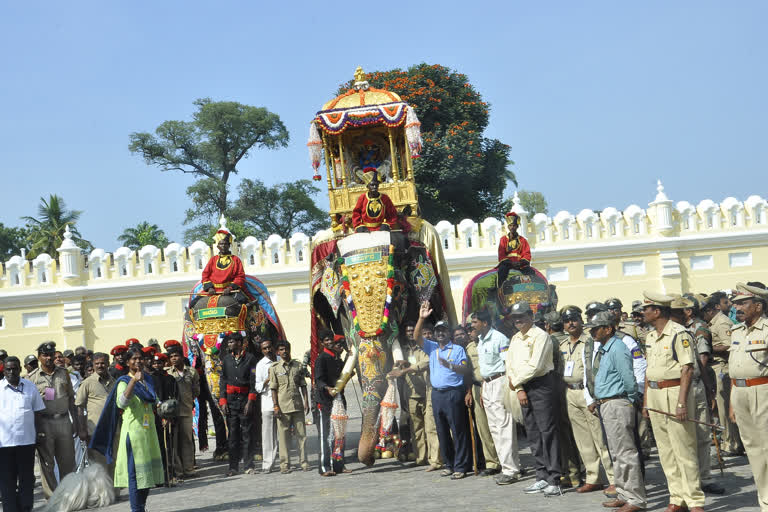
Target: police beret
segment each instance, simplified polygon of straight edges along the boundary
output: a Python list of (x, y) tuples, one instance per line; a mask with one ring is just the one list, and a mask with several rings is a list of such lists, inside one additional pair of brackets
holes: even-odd
[(166, 350), (170, 349), (168, 348), (175, 345), (180, 345), (180, 343), (176, 340), (171, 339), (164, 342), (163, 346)]
[(168, 357), (166, 354), (160, 353), (155, 353), (153, 357), (154, 360), (157, 361), (167, 362), (168, 361)]
[(141, 349), (144, 354), (152, 356), (156, 351), (157, 350), (153, 347), (144, 347)]
[(748, 299), (753, 299), (768, 300), (768, 290), (755, 286), (748, 285), (743, 283), (737, 283), (732, 299), (733, 302), (737, 302)]
[(613, 315), (609, 312), (605, 311), (600, 311), (593, 316), (585, 326), (586, 328), (591, 329), (596, 327), (609, 326), (613, 326), (615, 319)]
[(123, 345), (116, 345), (110, 352), (110, 354), (114, 356), (127, 352), (127, 348)]
[(643, 294), (644, 299), (643, 306), (651, 306), (670, 307), (673, 297), (658, 292), (648, 291), (644, 291)]
[(51, 354), (55, 353), (56, 343), (52, 341), (48, 341), (40, 344), (37, 349), (38, 354), (44, 353)]
[(125, 344), (126, 348), (130, 348), (133, 344), (140, 344), (140, 342), (138, 339), (134, 338), (130, 338), (126, 340)]
[(532, 314), (532, 310), (528, 302), (523, 300), (516, 303), (511, 306), (509, 316), (521, 316), (529, 314)]

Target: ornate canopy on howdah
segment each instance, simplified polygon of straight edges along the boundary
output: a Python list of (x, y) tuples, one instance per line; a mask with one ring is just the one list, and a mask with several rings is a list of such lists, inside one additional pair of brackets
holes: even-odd
[(420, 124), (414, 110), (395, 93), (370, 86), (362, 69), (358, 67), (354, 75), (355, 81), (352, 88), (326, 103), (311, 122), (308, 146), (315, 180), (322, 180), (319, 170), (321, 163), (325, 165), (332, 225), (335, 230), (341, 229), (344, 221), (349, 218), (358, 196), (366, 191), (366, 185), (375, 171), (380, 183), (379, 189), (389, 197), (400, 212), (409, 205), (414, 216), (418, 216), (418, 202), (413, 172), (413, 159), (418, 158), (421, 148)]

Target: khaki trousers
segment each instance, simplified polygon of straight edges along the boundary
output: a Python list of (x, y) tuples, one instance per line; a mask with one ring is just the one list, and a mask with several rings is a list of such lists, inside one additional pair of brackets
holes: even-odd
[(600, 412), (606, 433), (607, 444), (613, 459), (613, 481), (620, 499), (632, 505), (642, 508), (646, 508), (646, 496), (645, 485), (640, 457), (635, 443), (634, 434), (636, 422), (636, 409), (628, 399), (614, 399), (606, 402), (598, 408)]
[(520, 473), (520, 463), (516, 433), (517, 431), (512, 415), (508, 412), (503, 403), (503, 386), (507, 385), (507, 379), (504, 375), (489, 382), (483, 382), (482, 389), (482, 398), (488, 425), (493, 441), (501, 468), (503, 474), (511, 476)]
[(185, 474), (193, 473), (195, 461), (195, 445), (193, 425), (193, 418), (190, 416), (182, 416), (175, 419), (176, 438), (175, 457), (174, 464), (176, 477), (181, 477)]
[(290, 430), (291, 424), (294, 424), (299, 454), (299, 461), (303, 469), (309, 466), (306, 451), (306, 433), (304, 415), (303, 411), (282, 414), (278, 418), (278, 436), (280, 463), (281, 471), (286, 470), (290, 468)]
[[(695, 428), (697, 440), (697, 456), (700, 474), (700, 478), (702, 483), (713, 480), (711, 472), (711, 453), (712, 431), (709, 427), (695, 423)], [(699, 379), (698, 381), (694, 380), (692, 388), (690, 392), (694, 394), (695, 408), (692, 418), (705, 423), (710, 423), (710, 418), (707, 411), (708, 406), (706, 397), (706, 393), (703, 382)]]
[(731, 380), (728, 371), (728, 364), (714, 364), (712, 367), (716, 376), (717, 389), (715, 398), (717, 404), (719, 424), (724, 428), (721, 434), (721, 449), (728, 452), (738, 453), (742, 451), (744, 447), (741, 440), (738, 425), (730, 421), (729, 415), (729, 411), (731, 399)]
[(576, 445), (586, 470), (585, 484), (600, 484), (600, 464), (602, 463), (607, 479), (610, 484), (614, 483), (613, 467), (603, 437), (599, 419), (596, 415), (592, 414), (587, 407), (583, 390), (566, 389), (566, 397), (568, 414)]
[(431, 387), (428, 386), (426, 408), (424, 416), (424, 420), (428, 455), (428, 460), (431, 465), (440, 466), (443, 464), (442, 458), (440, 452), (439, 439), (438, 439), (436, 423), (435, 423), (431, 397)]
[[(657, 443), (658, 451), (663, 470), (667, 480), (671, 504), (680, 506), (685, 505), (690, 508), (704, 506), (705, 500), (701, 487), (697, 453), (697, 439), (694, 424), (690, 422), (681, 422), (666, 415), (650, 412), (651, 423)], [(647, 403), (648, 407), (675, 414), (679, 395), (679, 385), (663, 389), (648, 389)], [(687, 410), (692, 416), (695, 410), (695, 393), (690, 389), (687, 399)]]
[(580, 485), (581, 475), (581, 463), (569, 419), (567, 408), (566, 387), (560, 375), (556, 379), (556, 391), (558, 394), (558, 406), (560, 409), (556, 419), (560, 450), (560, 459), (563, 476), (566, 479), (575, 487)]
[(764, 437), (768, 431), (768, 385), (764, 384), (750, 387), (732, 387), (731, 398), (734, 411), (751, 469), (753, 473), (757, 489), (760, 508), (763, 512), (768, 511), (768, 443), (765, 442)]
[(414, 454), (416, 458), (416, 463), (420, 465), (427, 465), (427, 443), (425, 431), (425, 422), (426, 398), (422, 397), (411, 397), (408, 401), (409, 414), (411, 426), (411, 440), (413, 447)]
[(73, 427), (68, 415), (57, 418), (40, 417), (37, 445), (38, 456), (42, 477), (43, 492), (47, 498), (52, 495), (58, 484), (54, 470), (55, 464), (58, 464), (59, 474), (61, 479), (75, 470), (75, 455), (73, 437)]
[(485, 408), (481, 405), (482, 395), (482, 387), (473, 385), (472, 388), (473, 399), (475, 403), (473, 410), (478, 435), (480, 438), (482, 445), (486, 469), (501, 469), (499, 459), (489, 425)]

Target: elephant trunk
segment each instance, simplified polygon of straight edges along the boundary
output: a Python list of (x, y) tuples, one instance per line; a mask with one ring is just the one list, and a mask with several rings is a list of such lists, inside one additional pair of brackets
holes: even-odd
[(375, 459), (375, 448), (379, 440), (379, 417), (381, 398), (384, 394), (386, 389), (386, 382), (382, 375), (374, 380), (361, 379), (362, 388), (365, 390), (363, 394), (362, 415), (362, 422), (361, 433), (358, 448), (358, 457), (359, 461), (367, 466), (373, 466)]
[(358, 346), (359, 378), (363, 394), (361, 435), (358, 447), (358, 458), (360, 462), (368, 466), (372, 466), (375, 460), (374, 453), (379, 437), (379, 414), (381, 401), (386, 391), (385, 369), (387, 356), (379, 339), (373, 338), (363, 338)]

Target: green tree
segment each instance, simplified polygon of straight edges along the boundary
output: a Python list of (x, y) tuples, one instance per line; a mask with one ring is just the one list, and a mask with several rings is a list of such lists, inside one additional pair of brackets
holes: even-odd
[(84, 250), (93, 250), (93, 245), (82, 238), (76, 226), (82, 212), (78, 210), (67, 210), (64, 199), (52, 193), (47, 200), (41, 197), (38, 207), (38, 218), (27, 216), (21, 218), (28, 223), (26, 227), (28, 233), (27, 240), (30, 249), (29, 258), (35, 258), (38, 254), (46, 253), (52, 257), (56, 257), (58, 248), (63, 243), (65, 230), (68, 224), (74, 242)]
[[(420, 158), (413, 163), (422, 215), (432, 222), (444, 219), (455, 223), (465, 218), (478, 219), (498, 214), (503, 205), (503, 192), (509, 182), (517, 184), (515, 174), (508, 168), (515, 163), (510, 158), (510, 147), (498, 140), (484, 137), (483, 133), (488, 124), (490, 107), (464, 75), (442, 66), (423, 63), (404, 70), (398, 69), (368, 73), (366, 78), (373, 87), (386, 89), (399, 94), (401, 98), (415, 108), (420, 120), (424, 145)], [(346, 91), (353, 82), (340, 86), (339, 93)]]
[(312, 196), (321, 191), (309, 180), (299, 180), (295, 182), (281, 183), (270, 187), (258, 180), (243, 179), (238, 188), (239, 197), (231, 211), (232, 219), (241, 221), (253, 231), (254, 235), (262, 239), (272, 234), (277, 234), (284, 238), (288, 238), (295, 232), (300, 231), (310, 235), (326, 227), (328, 220), (327, 213), (316, 206)]
[(133, 250), (136, 250), (148, 245), (153, 245), (160, 248), (164, 248), (169, 244), (169, 240), (163, 230), (159, 228), (156, 224), (150, 224), (146, 220), (131, 228), (126, 228), (123, 232), (117, 239), (125, 246)]
[(6, 261), (15, 255), (20, 255), (22, 249), (28, 250), (27, 240), (28, 234), (27, 230), (22, 227), (7, 227), (0, 223), (0, 261)]
[[(205, 242), (209, 245), (213, 245), (214, 241), (213, 237), (220, 226), (213, 224), (199, 224), (185, 230), (184, 241), (188, 245), (198, 240)], [(235, 237), (236, 241), (240, 242), (248, 236), (257, 236), (254, 230), (238, 219), (227, 218), (227, 227)]]
[[(548, 204), (546, 199), (542, 193), (537, 191), (518, 190), (518, 195), (520, 203), (531, 217), (538, 213), (548, 214)], [(513, 198), (508, 198), (505, 202), (505, 207), (504, 212), (509, 212), (513, 204)]]
[(130, 135), (129, 151), (141, 155), (147, 164), (157, 166), (163, 171), (179, 171), (193, 175), (200, 180), (187, 189), (191, 198), (205, 197), (205, 203), (197, 203), (201, 208), (188, 210), (185, 224), (199, 219), (210, 223), (219, 215), (226, 212), (229, 178), (238, 172), (237, 165), (254, 147), (272, 149), (287, 146), (289, 135), (279, 116), (263, 108), (250, 106), (235, 102), (215, 102), (207, 97), (193, 102), (197, 109), (191, 121), (165, 121), (157, 127), (154, 134), (146, 132), (135, 132)]

